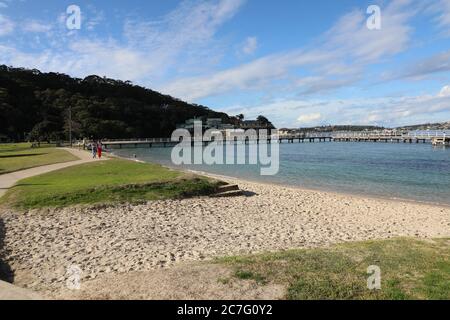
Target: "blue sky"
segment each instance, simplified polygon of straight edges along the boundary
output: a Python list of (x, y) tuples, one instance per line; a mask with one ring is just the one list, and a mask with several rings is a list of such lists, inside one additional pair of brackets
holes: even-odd
[[(279, 1), (249, 0), (126, 1), (0, 0), (0, 63), (18, 67), (37, 68), (43, 71), (56, 71), (79, 77), (93, 74), (126, 80), (233, 115), (243, 113), (249, 119), (264, 114), (278, 127), (293, 127), (332, 124), (369, 124), (391, 126), (428, 122), (450, 121), (450, 0), (338, 0), (283, 0)], [(81, 29), (69, 30), (65, 24), (70, 15), (66, 11), (69, 5), (77, 5), (81, 10)], [(381, 8), (381, 29), (369, 30), (366, 23), (371, 15), (365, 11), (371, 4)]]

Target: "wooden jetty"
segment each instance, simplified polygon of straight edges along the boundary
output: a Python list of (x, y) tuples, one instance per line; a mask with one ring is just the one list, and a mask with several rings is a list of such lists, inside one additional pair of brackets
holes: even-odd
[(333, 135), (333, 141), (342, 142), (369, 142), (402, 143), (432, 143), (436, 139), (446, 139), (446, 134), (442, 132), (436, 132), (432, 133), (428, 132), (417, 132), (411, 131), (413, 132), (394, 134), (396, 133), (372, 132), (355, 132), (337, 133)]
[(369, 136), (365, 137), (337, 137), (333, 138), (333, 141), (340, 142), (370, 142), (401, 143), (401, 142), (406, 143), (427, 143), (428, 138), (418, 137), (402, 137), (382, 136)]
[[(376, 143), (380, 142), (389, 143), (430, 143), (434, 145), (450, 145), (450, 136), (445, 133), (421, 133), (413, 132), (397, 134), (388, 134), (384, 132), (331, 132), (327, 133), (311, 133), (279, 136), (275, 135), (265, 137), (257, 136), (248, 136), (240, 139), (236, 137), (232, 140), (198, 139), (194, 138), (190, 141), (192, 145), (199, 144), (206, 145), (213, 142), (218, 143), (243, 143), (247, 144), (254, 143), (272, 143), (277, 140), (280, 143), (303, 143), (307, 142), (311, 143), (320, 142), (369, 142)], [(175, 141), (170, 138), (149, 138), (147, 139), (132, 139), (114, 140), (108, 139), (102, 140), (102, 144), (107, 148), (119, 148), (128, 147), (141, 148), (164, 147), (173, 147), (182, 141)]]
[[(318, 142), (333, 142), (333, 137), (329, 135), (324, 136), (322, 135), (317, 135), (315, 136), (288, 136), (278, 137), (272, 136), (264, 137), (249, 137), (239, 140), (236, 136), (234, 140), (216, 140), (212, 139), (204, 140), (193, 139), (190, 141), (192, 145), (199, 143), (205, 145), (215, 142), (228, 143), (237, 143), (239, 142), (247, 144), (254, 143), (258, 144), (261, 143), (271, 143), (276, 140), (280, 143), (296, 143), (294, 142), (302, 143), (307, 142), (311, 143)], [(120, 149), (124, 147), (144, 148), (161, 147), (172, 147), (180, 143), (182, 141), (175, 141), (169, 138), (149, 138), (147, 139), (106, 140), (102, 140), (102, 144), (107, 148), (118, 148)]]
[(131, 147), (138, 148), (142, 148), (149, 147), (147, 148), (158, 147), (173, 147), (180, 142), (173, 141), (169, 138), (150, 138), (148, 139), (127, 139), (119, 140), (115, 139), (113, 140), (102, 140), (102, 143), (105, 148), (118, 148), (120, 149), (126, 146)]

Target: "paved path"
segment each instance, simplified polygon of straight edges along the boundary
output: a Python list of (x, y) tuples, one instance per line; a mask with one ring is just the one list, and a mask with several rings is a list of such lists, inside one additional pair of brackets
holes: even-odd
[(0, 175), (0, 198), (9, 189), (13, 186), (20, 180), (30, 177), (46, 173), (68, 167), (72, 166), (91, 162), (96, 161), (100, 161), (97, 159), (93, 159), (91, 153), (86, 151), (68, 148), (62, 148), (71, 153), (80, 159), (73, 161), (42, 166), (14, 172), (6, 174)]

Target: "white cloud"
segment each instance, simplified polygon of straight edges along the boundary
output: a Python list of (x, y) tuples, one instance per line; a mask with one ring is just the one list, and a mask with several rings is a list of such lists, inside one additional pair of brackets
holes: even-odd
[(409, 20), (417, 13), (413, 5), (413, 0), (393, 0), (389, 5), (382, 9), (382, 21), (381, 30), (369, 30), (366, 25), (367, 15), (362, 11), (356, 10), (342, 17), (333, 28), (328, 31), (325, 47), (331, 49), (336, 49), (340, 52), (342, 56), (349, 54), (352, 59), (356, 58), (360, 62), (374, 62), (383, 57), (396, 54), (405, 50), (408, 46), (410, 41), (412, 29), (408, 24)]
[(14, 30), (15, 25), (14, 22), (7, 17), (3, 15), (0, 14), (0, 36), (4, 36), (9, 34), (13, 32)]
[(249, 55), (254, 54), (258, 47), (258, 41), (256, 37), (248, 37), (245, 41), (244, 46), (243, 44), (242, 52), (247, 55)]
[[(344, 16), (327, 32), (317, 41), (307, 48), (294, 50), (287, 53), (273, 54), (233, 68), (219, 71), (207, 75), (177, 79), (162, 87), (162, 90), (190, 101), (239, 89), (265, 89), (280, 79), (291, 80), (291, 85), (298, 85), (301, 93), (313, 93), (349, 85), (358, 79), (367, 65), (377, 62), (386, 57), (399, 53), (408, 47), (411, 35), (411, 29), (407, 24), (415, 12), (409, 0), (398, 0), (390, 3), (383, 11), (383, 24), (381, 30), (373, 31), (366, 29), (366, 14), (362, 11), (354, 11)], [(306, 78), (291, 75), (292, 71), (299, 68), (305, 69), (311, 75)]]
[(439, 73), (446, 72), (450, 71), (450, 51), (446, 51), (434, 55), (425, 59), (420, 60), (413, 63), (409, 64), (405, 67), (390, 74), (386, 74), (384, 77), (384, 81), (388, 80), (399, 79), (407, 78), (413, 80), (420, 80), (428, 76)]
[(330, 54), (323, 52), (312, 53), (296, 52), (292, 52), (288, 54), (277, 54), (264, 57), (243, 65), (213, 74), (204, 76), (180, 79), (173, 82), (162, 88), (163, 91), (191, 101), (200, 98), (224, 93), (236, 89), (259, 89), (270, 84), (272, 80), (285, 78), (291, 65), (305, 65), (313, 63), (317, 63), (331, 57)]
[(306, 95), (315, 93), (320, 92), (324, 92), (333, 90), (339, 88), (349, 86), (353, 84), (362, 77), (359, 73), (354, 73), (356, 74), (342, 75), (339, 79), (328, 78), (324, 76), (304, 77), (295, 81), (295, 85), (300, 88), (300, 93)]
[[(214, 1), (184, 1), (178, 7), (158, 21), (146, 21), (128, 20), (124, 26), (124, 40), (85, 38), (78, 33), (68, 32), (65, 28), (65, 13), (58, 16), (58, 28), (54, 29), (48, 47), (37, 53), (26, 52), (6, 43), (0, 44), (0, 63), (31, 68), (38, 68), (44, 71), (58, 71), (81, 77), (91, 74), (140, 82), (155, 85), (155, 81), (163, 75), (170, 69), (178, 65), (185, 65), (187, 59), (179, 59), (182, 55), (198, 60), (198, 65), (205, 62), (199, 58), (214, 41), (214, 36), (220, 26), (234, 16), (245, 0), (216, 0)], [(94, 28), (102, 18), (102, 13), (93, 8), (89, 8), (93, 18), (87, 20), (87, 28)], [(29, 30), (44, 31), (43, 27), (36, 23), (26, 25)]]
[(124, 32), (131, 45), (138, 45), (147, 49), (152, 49), (163, 50), (169, 54), (185, 49), (189, 50), (192, 45), (199, 45), (206, 46), (221, 25), (234, 16), (243, 3), (243, 0), (221, 0), (217, 1), (189, 2), (186, 1), (182, 2), (179, 7), (158, 21), (147, 21), (147, 22), (128, 20), (125, 25)]
[(22, 27), (23, 31), (27, 32), (38, 33), (45, 33), (51, 30), (52, 28), (53, 27), (49, 24), (48, 24), (34, 20), (30, 21), (24, 22)]
[(321, 113), (312, 113), (310, 114), (305, 114), (298, 117), (297, 121), (302, 124), (308, 124), (315, 123), (319, 120), (323, 118), (322, 117)]
[(144, 77), (157, 66), (152, 63), (146, 62), (147, 57), (145, 54), (130, 48), (125, 48), (113, 42), (98, 42), (87, 40), (81, 40), (73, 43), (69, 48), (79, 57), (74, 65), (80, 72), (91, 74), (96, 74), (101, 70), (101, 75), (106, 75), (113, 78), (128, 79), (134, 80)]
[(303, 125), (315, 125), (324, 123), (337, 125), (342, 124), (360, 124), (390, 126), (394, 127), (407, 124), (449, 121), (450, 103), (450, 95), (441, 95), (442, 91), (434, 95), (426, 95), (395, 97), (358, 98), (342, 99), (279, 99), (273, 102), (244, 106), (237, 105), (225, 110), (234, 114), (242, 113), (248, 118), (252, 118), (260, 114), (264, 114), (278, 127), (296, 127), (299, 123)]
[(147, 57), (139, 52), (127, 48), (123, 48), (112, 41), (110, 42), (105, 42), (86, 40), (79, 40), (71, 43), (65, 52), (58, 52), (54, 50), (46, 50), (38, 54), (24, 53), (16, 49), (2, 45), (0, 45), (0, 52), (1, 62), (8, 61), (8, 64), (30, 68), (35, 68), (45, 71), (56, 71), (83, 77), (90, 74), (94, 74), (127, 80), (139, 79), (147, 75), (156, 65), (146, 62)]
[(435, 14), (435, 20), (440, 28), (444, 29), (446, 33), (447, 32), (450, 36), (448, 29), (450, 26), (450, 1), (446, 0), (438, 0), (436, 1), (431, 3), (429, 7), (429, 11)]
[(446, 85), (448, 86), (444, 86), (441, 90), (439, 94), (439, 97), (449, 97), (450, 95), (450, 85)]

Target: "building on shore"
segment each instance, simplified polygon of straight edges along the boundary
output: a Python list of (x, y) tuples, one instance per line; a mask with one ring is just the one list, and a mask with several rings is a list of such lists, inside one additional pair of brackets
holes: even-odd
[(246, 120), (240, 122), (239, 128), (246, 130), (249, 129), (259, 130), (264, 129), (268, 130), (273, 129), (275, 129), (271, 122), (267, 121), (268, 122), (263, 122), (259, 120)]
[(278, 129), (277, 132), (279, 137), (283, 137), (298, 136), (302, 135), (302, 133), (300, 129), (294, 129), (284, 128), (280, 128), (282, 129)]
[(192, 118), (194, 119), (189, 119), (185, 121), (185, 123), (177, 125), (177, 129), (185, 129), (193, 133), (194, 129), (195, 122), (201, 122), (202, 124), (202, 130), (205, 131), (211, 129), (224, 130), (228, 130), (236, 128), (232, 124), (228, 124), (224, 123), (223, 122), (221, 118), (209, 118), (204, 121), (202, 119), (196, 118)]
[[(248, 120), (244, 121), (239, 119), (235, 124), (223, 123), (222, 118), (195, 118), (186, 120), (185, 123), (177, 125), (177, 129), (186, 129), (192, 134), (194, 134), (195, 122), (201, 122), (202, 128), (202, 133), (206, 132), (208, 129), (211, 134), (217, 136), (219, 132), (225, 140), (250, 134), (252, 139), (257, 139), (262, 134), (265, 136), (272, 134), (271, 129), (275, 129), (271, 122), (266, 118), (261, 116), (256, 120)], [(248, 130), (254, 130), (253, 134), (252, 131), (246, 132)], [(266, 132), (261, 132), (260, 130), (268, 131)]]

